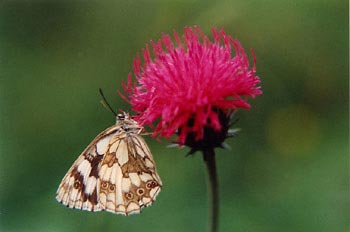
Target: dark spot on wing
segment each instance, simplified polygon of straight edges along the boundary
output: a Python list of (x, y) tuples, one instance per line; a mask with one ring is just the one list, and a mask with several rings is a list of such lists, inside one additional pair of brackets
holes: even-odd
[(92, 176), (96, 178), (99, 178), (98, 171), (99, 173), (99, 162), (100, 164), (102, 157), (103, 159), (103, 155), (97, 155), (96, 158), (95, 156), (91, 162), (91, 171), (89, 176)]
[(97, 205), (98, 201), (97, 203), (97, 193), (96, 188), (92, 193), (92, 194), (88, 196), (88, 200), (93, 204), (91, 205)]
[(73, 187), (77, 189), (82, 196), (82, 200), (84, 203), (87, 199), (87, 195), (83, 192), (85, 192), (85, 186), (83, 180), (84, 178), (82, 174), (78, 171), (77, 167), (74, 167), (74, 168), (71, 173), (71, 176), (74, 177), (74, 183)]

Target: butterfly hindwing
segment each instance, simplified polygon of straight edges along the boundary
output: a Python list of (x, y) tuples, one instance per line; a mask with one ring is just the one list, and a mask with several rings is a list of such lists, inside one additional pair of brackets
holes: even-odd
[(152, 204), (160, 190), (161, 186), (161, 181), (157, 173), (152, 155), (148, 147), (143, 139), (139, 134), (142, 129), (135, 121), (129, 118), (127, 114), (124, 114), (124, 118), (118, 120), (116, 125), (109, 128), (104, 131), (97, 136), (78, 158), (71, 167), (59, 186), (56, 197), (59, 202), (71, 208), (93, 211), (98, 211), (105, 210), (113, 213), (126, 215), (134, 213), (139, 213), (142, 208)]
[(116, 213), (127, 214), (138, 213), (144, 206), (148, 206), (154, 201), (156, 196), (160, 189), (161, 183), (160, 179), (155, 169), (154, 161), (150, 152), (142, 137), (138, 135), (133, 136), (123, 135), (118, 136), (114, 136), (111, 140), (107, 151), (101, 164), (101, 168), (99, 173), (100, 177), (99, 192), (99, 202), (105, 210)]

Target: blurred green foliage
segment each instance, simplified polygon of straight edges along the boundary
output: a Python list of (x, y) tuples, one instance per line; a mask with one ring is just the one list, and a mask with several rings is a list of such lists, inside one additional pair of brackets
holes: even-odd
[(218, 162), (221, 202), (220, 231), (287, 231), (344, 232), (349, 230), (349, 167), (348, 100), (349, 48), (348, 1), (322, 1), (303, 0), (287, 1), (231, 0), (209, 1), (194, 0), (140, 1), (57, 1), (1, 1), (0, 6), (0, 169), (0, 231), (205, 231), (207, 227), (207, 198), (206, 175), (200, 154), (185, 159), (187, 148), (181, 150), (166, 148), (167, 141), (159, 142), (147, 137), (164, 184), (163, 189), (153, 206), (144, 210), (141, 215), (125, 217), (102, 212), (96, 213), (67, 209), (55, 201), (55, 192), (62, 177), (79, 154), (97, 133), (114, 123), (114, 117), (99, 104), (98, 87), (103, 88), (111, 103), (118, 109), (130, 110), (129, 106), (116, 93), (132, 68), (133, 58), (150, 39), (157, 40), (162, 32), (170, 34), (174, 28), (181, 33), (184, 26), (199, 25), (208, 35), (212, 26), (225, 28), (227, 33), (240, 40), (246, 49), (253, 48), (257, 57), (257, 73), (261, 77), (264, 94), (251, 101), (251, 111), (240, 111), (237, 127), (243, 128), (240, 136), (229, 141), (232, 150), (218, 150)]

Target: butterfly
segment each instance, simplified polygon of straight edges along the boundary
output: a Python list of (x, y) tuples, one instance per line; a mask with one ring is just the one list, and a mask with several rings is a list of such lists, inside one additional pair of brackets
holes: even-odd
[(92, 211), (106, 211), (117, 214), (129, 215), (135, 213), (140, 213), (141, 209), (151, 205), (160, 191), (162, 186), (161, 180), (156, 170), (155, 163), (149, 148), (141, 136), (143, 128), (125, 112), (116, 116), (117, 120), (115, 125), (108, 128), (102, 132), (90, 143), (73, 164), (63, 179), (57, 191), (56, 196), (57, 201), (70, 208)]

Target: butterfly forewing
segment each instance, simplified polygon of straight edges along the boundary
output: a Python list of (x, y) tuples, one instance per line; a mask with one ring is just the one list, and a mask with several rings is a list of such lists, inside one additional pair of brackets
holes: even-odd
[(125, 113), (117, 119), (117, 124), (107, 129), (98, 135), (83, 152), (74, 163), (63, 179), (57, 191), (57, 200), (63, 204), (71, 208), (93, 211), (98, 211), (105, 210), (114, 213), (127, 215), (134, 213), (139, 213), (143, 207), (151, 205), (155, 199), (161, 188), (162, 183), (157, 173), (153, 158), (151, 153), (140, 133), (143, 129)]

